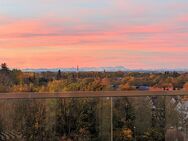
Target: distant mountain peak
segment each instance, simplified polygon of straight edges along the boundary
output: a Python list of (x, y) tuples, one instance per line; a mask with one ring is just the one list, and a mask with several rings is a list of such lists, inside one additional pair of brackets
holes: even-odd
[(82, 67), (78, 69), (77, 67), (73, 68), (44, 68), (34, 69), (30, 68), (24, 69), (21, 71), (28, 72), (48, 72), (46, 71), (54, 72), (58, 72), (56, 71), (60, 70), (64, 72), (74, 72), (78, 71), (83, 72), (92, 71), (101, 72), (105, 70), (105, 71), (110, 72), (124, 71), (128, 71), (129, 70), (122, 66), (116, 66), (114, 67)]

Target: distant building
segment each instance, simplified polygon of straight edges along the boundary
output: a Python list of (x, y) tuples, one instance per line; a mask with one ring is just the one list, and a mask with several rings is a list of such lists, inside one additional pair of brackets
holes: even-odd
[(136, 86), (136, 89), (142, 91), (147, 91), (151, 88), (148, 86)]

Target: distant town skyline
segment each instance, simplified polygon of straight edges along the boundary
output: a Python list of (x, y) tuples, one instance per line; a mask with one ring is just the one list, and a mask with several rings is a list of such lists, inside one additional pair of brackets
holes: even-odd
[(77, 66), (84, 67), (119, 66), (123, 66), (130, 69), (149, 69), (172, 68), (188, 68), (188, 0), (159, 0), (155, 1), (147, 0), (78, 0), (34, 0), (30, 1), (22, 0), (0, 0), (0, 63), (6, 62), (11, 68), (68, 68)]

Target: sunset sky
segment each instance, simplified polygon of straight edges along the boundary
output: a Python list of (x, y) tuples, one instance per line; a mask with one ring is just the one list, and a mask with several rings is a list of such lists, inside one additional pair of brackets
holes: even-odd
[(131, 69), (147, 69), (170, 68), (188, 68), (188, 0), (0, 0), (0, 63), (6, 62), (11, 68), (41, 68), (74, 67), (78, 65), (81, 67), (118, 66), (124, 66)]

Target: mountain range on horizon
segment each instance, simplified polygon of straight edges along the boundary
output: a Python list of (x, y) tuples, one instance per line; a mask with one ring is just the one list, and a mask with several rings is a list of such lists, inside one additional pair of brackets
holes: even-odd
[(154, 71), (157, 72), (172, 71), (176, 71), (187, 72), (188, 70), (188, 69), (184, 68), (176, 69), (170, 69), (166, 68), (160, 69), (129, 69), (123, 66), (116, 66), (114, 67), (84, 67), (78, 68), (74, 67), (70, 68), (39, 68), (35, 69), (31, 68), (22, 69), (22, 71), (27, 72), (56, 72), (60, 70), (60, 71), (65, 72), (78, 72), (76, 71), (83, 72), (104, 72), (102, 71), (111, 72), (116, 72), (120, 71), (127, 72), (125, 71), (136, 72), (150, 72)]

